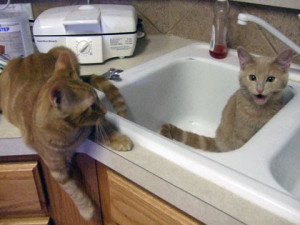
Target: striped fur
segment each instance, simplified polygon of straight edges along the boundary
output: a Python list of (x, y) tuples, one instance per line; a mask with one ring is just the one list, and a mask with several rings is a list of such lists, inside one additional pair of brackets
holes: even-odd
[(117, 114), (123, 117), (126, 117), (127, 112), (127, 108), (122, 96), (119, 91), (117, 87), (116, 87), (107, 79), (103, 76), (93, 75), (90, 75), (86, 76), (82, 76), (81, 79), (86, 82), (90, 84), (95, 88), (105, 93), (105, 94), (111, 102), (113, 104), (115, 111), (116, 109)]
[(175, 140), (183, 143), (192, 147), (202, 149), (208, 151), (216, 151), (215, 141), (214, 138), (207, 137), (198, 135), (194, 133), (190, 132), (183, 131), (183, 130), (171, 124), (164, 124), (161, 129), (161, 134), (166, 137), (170, 139), (174, 139)]
[[(40, 53), (31, 55), (23, 59), (19, 58), (13, 59), (8, 63), (0, 77), (0, 109), (10, 122), (18, 127), (26, 144), (36, 150), (43, 160), (49, 169), (52, 175), (62, 187), (70, 196), (78, 208), (81, 215), (87, 220), (92, 218), (95, 211), (94, 204), (83, 189), (79, 186), (73, 166), (72, 158), (76, 148), (89, 136), (95, 126), (100, 129), (107, 144), (114, 149), (123, 151), (130, 150), (133, 145), (130, 139), (114, 130), (105, 119), (106, 108), (101, 103), (96, 92), (90, 84), (83, 82), (79, 75), (79, 65), (75, 55), (71, 50), (63, 47), (58, 47), (51, 50), (46, 54)], [(94, 87), (102, 89), (112, 102), (115, 107), (117, 112), (122, 116), (126, 116), (126, 110), (124, 102), (117, 88), (104, 78), (93, 75), (88, 78)]]
[(229, 151), (237, 149), (241, 147), (266, 123), (283, 107), (283, 93), (288, 81), (288, 71), (292, 58), (292, 51), (288, 50), (284, 51), (275, 58), (262, 57), (260, 58), (251, 56), (247, 51), (242, 48), (238, 48), (238, 54), (241, 68), (239, 77), (240, 87), (231, 97), (223, 110), (221, 122), (216, 132), (216, 137), (212, 138), (203, 136), (182, 130), (170, 124), (164, 124), (161, 129), (161, 134), (168, 138), (182, 142), (192, 147), (208, 151), (221, 152)]

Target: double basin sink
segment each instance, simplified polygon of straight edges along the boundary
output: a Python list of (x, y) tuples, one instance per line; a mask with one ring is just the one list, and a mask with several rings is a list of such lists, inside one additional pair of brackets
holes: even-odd
[[(107, 118), (113, 122), (121, 131), (131, 137), (134, 142), (198, 175), (205, 178), (274, 213), (285, 218), (292, 223), (300, 222), (300, 68), (290, 68), (290, 79), (285, 94), (285, 106), (241, 148), (230, 152), (218, 153), (207, 152), (189, 147), (178, 142), (167, 139), (159, 134), (160, 126), (165, 123), (171, 123), (182, 128), (199, 134), (213, 137), (221, 119), (222, 110), (230, 97), (238, 88), (239, 63), (236, 51), (230, 50), (227, 57), (222, 60), (212, 59), (208, 54), (209, 45), (202, 43), (195, 43), (125, 71), (121, 75), (123, 80), (114, 84), (119, 87), (128, 107), (128, 119), (123, 119), (113, 113), (108, 113)], [(107, 102), (109, 110), (113, 112), (112, 108)]]

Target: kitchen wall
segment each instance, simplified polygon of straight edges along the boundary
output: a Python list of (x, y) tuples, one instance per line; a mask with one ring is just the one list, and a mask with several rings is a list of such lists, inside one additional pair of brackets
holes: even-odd
[[(144, 29), (147, 34), (159, 34), (174, 35), (205, 42), (209, 42), (211, 34), (211, 26), (213, 19), (213, 6), (214, 0), (90, 0), (91, 4), (101, 3), (120, 4), (130, 4), (135, 6), (139, 17), (143, 19)], [(234, 2), (230, 2), (231, 7), (229, 17), (228, 46), (231, 48), (236, 48), (241, 45), (251, 52), (260, 54), (273, 56), (287, 47), (278, 40), (272, 36), (266, 31), (254, 24), (250, 23), (246, 26), (241, 26), (237, 24), (237, 16), (240, 12), (253, 14), (260, 17), (270, 23), (297, 44), (300, 45), (300, 18), (298, 18), (299, 10), (280, 8), (243, 3)], [(54, 1), (46, 0), (33, 0), (29, 1), (17, 1), (20, 2), (32, 2), (35, 17), (44, 10), (51, 7), (74, 4), (85, 4), (87, 1), (79, 0), (58, 0)], [(294, 62), (300, 64), (300, 56), (295, 56)]]

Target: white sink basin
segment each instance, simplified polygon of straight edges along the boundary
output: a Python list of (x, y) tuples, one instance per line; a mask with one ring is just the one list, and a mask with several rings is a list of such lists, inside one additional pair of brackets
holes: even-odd
[[(119, 88), (127, 103), (129, 110), (129, 121), (109, 112), (107, 118), (114, 122), (119, 129), (130, 136), (134, 142), (160, 155), (190, 171), (215, 183), (294, 223), (299, 223), (300, 219), (300, 123), (300, 82), (289, 80), (289, 87), (286, 92), (286, 106), (274, 117), (252, 138), (241, 148), (232, 152), (220, 153), (212, 153), (194, 149), (161, 136), (158, 132), (163, 123), (172, 123), (184, 129), (208, 136), (213, 136), (221, 118), (221, 113), (227, 101), (239, 86), (238, 82), (239, 64), (236, 51), (230, 50), (227, 58), (223, 60), (217, 60), (210, 57), (208, 51), (209, 45), (197, 43), (178, 50), (126, 71), (122, 74), (123, 82), (115, 83)], [(300, 80), (300, 70), (291, 70), (290, 74), (291, 78)]]
[(300, 200), (300, 150), (299, 146), (300, 138), (300, 132), (298, 132), (280, 152), (275, 156), (271, 162), (271, 170), (272, 174), (278, 183), (281, 185), (296, 198)]
[[(181, 127), (204, 135), (213, 136), (221, 118), (221, 112), (227, 101), (234, 91), (238, 88), (237, 69), (223, 65), (219, 65), (214, 62), (210, 62), (206, 60), (191, 58), (180, 58), (171, 63), (163, 65), (163, 68), (159, 68), (143, 73), (144, 78), (139, 79), (139, 82), (134, 82), (122, 88), (122, 92), (127, 102), (129, 110), (129, 119), (153, 131), (158, 131), (163, 123), (171, 123)], [(226, 70), (221, 73), (220, 69), (225, 66)]]

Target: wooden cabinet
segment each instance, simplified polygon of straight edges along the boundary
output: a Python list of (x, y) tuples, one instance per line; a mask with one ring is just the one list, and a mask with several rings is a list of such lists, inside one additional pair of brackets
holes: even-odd
[(98, 209), (97, 215), (90, 221), (84, 221), (79, 214), (76, 207), (70, 198), (51, 176), (47, 168), (37, 156), (34, 157), (35, 161), (30, 157), (20, 158), (13, 160), (0, 158), (0, 225), (44, 225), (48, 224), (55, 225), (150, 225), (174, 225), (178, 224), (187, 225), (203, 224), (177, 209), (161, 199), (147, 191), (100, 163), (83, 154), (77, 154), (75, 158), (79, 169), (77, 172), (81, 177), (81, 183), (93, 200)]
[(111, 170), (103, 165), (99, 164), (97, 166), (99, 177), (101, 199), (104, 225), (159, 225), (174, 225), (178, 224), (187, 225), (199, 225), (204, 223), (199, 222), (162, 200), (135, 184)]
[(78, 169), (77, 173), (80, 174), (81, 185), (85, 188), (94, 201), (99, 210), (96, 216), (90, 221), (86, 221), (82, 218), (73, 202), (65, 192), (52, 177), (46, 166), (38, 156), (10, 157), (0, 158), (0, 225), (44, 225), (48, 224), (55, 225), (101, 225), (102, 221), (96, 166), (96, 161), (83, 154), (78, 154), (76, 158)]
[(14, 218), (4, 219), (0, 219), (0, 225), (49, 225), (50, 223), (49, 217), (34, 217), (30, 218)]
[[(23, 220), (32, 221), (37, 217), (39, 217), (40, 224), (48, 224), (49, 219), (47, 215), (46, 201), (39, 171), (37, 161), (31, 161), (29, 162), (22, 162), (4, 163), (0, 163), (0, 224), (24, 224), (20, 222), (22, 217), (32, 217)], [(12, 219), (16, 217), (20, 219), (14, 220), (14, 219)], [(6, 220), (2, 219), (6, 217)], [(26, 224), (31, 224), (29, 223), (23, 223)]]

